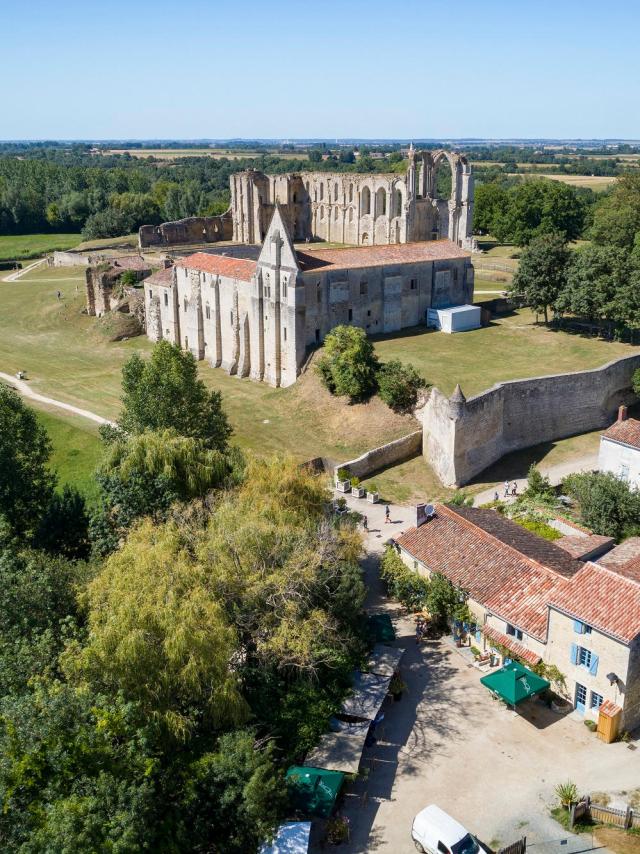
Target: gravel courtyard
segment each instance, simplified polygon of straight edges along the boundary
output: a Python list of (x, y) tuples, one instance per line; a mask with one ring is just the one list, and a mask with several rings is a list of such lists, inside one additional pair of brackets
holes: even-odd
[(482, 674), (445, 639), (416, 646), (413, 623), (382, 597), (377, 576), (377, 556), (385, 539), (410, 526), (406, 508), (391, 506), (391, 524), (384, 524), (384, 507), (369, 507), (368, 557), (364, 563), (370, 586), (370, 607), (391, 610), (398, 637), (395, 645), (406, 649), (401, 671), (408, 689), (400, 702), (385, 701), (383, 731), (377, 744), (365, 750), (363, 766), (369, 775), (348, 788), (342, 812), (350, 818), (351, 841), (336, 850), (348, 852), (414, 852), (410, 832), (413, 815), (433, 801), (456, 818), (488, 846), (496, 849), (525, 835), (531, 851), (545, 854), (591, 850), (590, 837), (568, 835), (549, 815), (549, 806), (555, 805), (554, 787), (558, 783), (572, 778), (581, 792), (632, 790), (640, 785), (640, 754), (623, 743), (604, 745), (573, 715), (560, 717), (535, 700), (525, 703), (518, 714), (504, 708), (478, 681)]

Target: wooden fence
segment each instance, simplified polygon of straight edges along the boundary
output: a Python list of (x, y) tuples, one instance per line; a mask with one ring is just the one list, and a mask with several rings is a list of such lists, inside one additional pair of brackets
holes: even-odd
[(577, 820), (586, 817), (595, 822), (612, 825), (625, 829), (640, 827), (640, 812), (636, 815), (632, 809), (627, 806), (626, 810), (616, 809), (601, 804), (593, 803), (588, 797), (577, 803), (572, 804), (570, 812), (570, 825), (572, 828)]
[(522, 837), (521, 839), (515, 842), (510, 845), (503, 848), (499, 849), (498, 854), (525, 854), (526, 850), (526, 837)]

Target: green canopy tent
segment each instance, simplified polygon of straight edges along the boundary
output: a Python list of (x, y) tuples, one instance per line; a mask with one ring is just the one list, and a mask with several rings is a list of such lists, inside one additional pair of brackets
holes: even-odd
[(344, 779), (345, 773), (308, 767), (292, 766), (287, 770), (286, 779), (290, 803), (293, 809), (307, 816), (328, 817), (331, 813)]
[(394, 628), (389, 614), (383, 613), (369, 615), (368, 620), (368, 633), (373, 643), (387, 643), (393, 641), (396, 637)]
[(500, 669), (481, 678), (480, 682), (493, 693), (497, 695), (510, 705), (515, 706), (530, 697), (548, 688), (550, 683), (527, 668), (516, 662), (511, 662)]

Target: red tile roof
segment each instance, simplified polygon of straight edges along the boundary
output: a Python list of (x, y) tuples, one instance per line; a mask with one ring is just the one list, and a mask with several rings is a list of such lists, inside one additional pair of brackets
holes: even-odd
[(631, 642), (640, 632), (640, 583), (636, 580), (595, 563), (584, 563), (579, 573), (557, 588), (549, 598), (550, 605), (626, 643)]
[(554, 541), (554, 544), (565, 551), (574, 558), (582, 561), (597, 552), (601, 552), (613, 546), (615, 542), (614, 538), (601, 535), (592, 534), (587, 536), (582, 535), (566, 535)]
[(640, 449), (640, 420), (632, 418), (626, 418), (625, 420), (617, 421), (602, 434), (603, 438), (631, 446)]
[(219, 275), (243, 281), (250, 281), (256, 269), (257, 263), (252, 260), (237, 258), (220, 254), (198, 252), (176, 261), (176, 266)]
[[(400, 546), (431, 570), (443, 573), (454, 584), (468, 591), (470, 597), (531, 635), (543, 641), (546, 637), (548, 600), (555, 587), (562, 584), (567, 576), (578, 572), (583, 565), (552, 544), (500, 516), (495, 511), (437, 505), (435, 517), (420, 527), (410, 529), (396, 541)], [(541, 562), (546, 557), (553, 568)]]
[(167, 287), (171, 285), (173, 280), (173, 268), (171, 267), (165, 269), (161, 269), (156, 271), (143, 282), (146, 284), (157, 285)]
[(640, 537), (636, 536), (634, 537), (629, 537), (606, 554), (599, 558), (597, 562), (601, 564), (617, 571), (625, 565), (628, 564), (640, 563)]
[(431, 241), (401, 244), (351, 247), (328, 249), (308, 249), (296, 252), (299, 265), (303, 272), (318, 269), (348, 269), (387, 265), (394, 265), (471, 257), (470, 253), (448, 239)]
[(483, 628), (483, 634), (489, 639), (500, 645), (505, 647), (516, 656), (534, 666), (540, 662), (541, 657), (533, 651), (528, 649), (522, 644), (518, 642), (513, 638), (502, 633), (493, 627), (486, 625)]

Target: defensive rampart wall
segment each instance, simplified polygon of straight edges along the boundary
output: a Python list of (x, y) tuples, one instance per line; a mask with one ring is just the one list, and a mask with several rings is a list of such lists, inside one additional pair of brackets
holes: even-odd
[(490, 389), (467, 400), (458, 389), (449, 400), (439, 390), (433, 389), (425, 408), (423, 422), (424, 432), (423, 453), (444, 484), (450, 486), (464, 484), (507, 453), (534, 445), (602, 428), (611, 423), (620, 404), (633, 402), (635, 397), (631, 389), (633, 371), (640, 367), (640, 354), (621, 358), (598, 368), (586, 371), (516, 380), (497, 384)]

